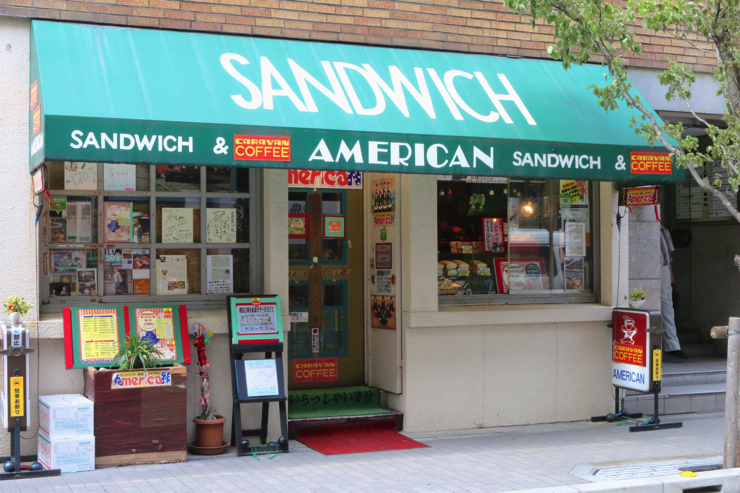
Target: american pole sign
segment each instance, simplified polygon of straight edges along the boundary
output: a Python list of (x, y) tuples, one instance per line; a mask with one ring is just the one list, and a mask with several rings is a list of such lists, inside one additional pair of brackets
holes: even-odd
[(613, 313), (612, 342), (612, 382), (614, 386), (644, 392), (650, 391), (652, 384), (651, 368), (648, 364), (650, 359), (649, 337), (647, 330), (650, 325), (650, 312), (626, 309), (615, 309)]

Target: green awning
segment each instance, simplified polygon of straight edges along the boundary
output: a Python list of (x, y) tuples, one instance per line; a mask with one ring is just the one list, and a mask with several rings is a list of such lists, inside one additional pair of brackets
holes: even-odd
[(684, 173), (674, 169), (664, 148), (650, 148), (627, 124), (636, 111), (624, 108), (606, 114), (598, 105), (588, 85), (605, 81), (605, 68), (587, 65), (564, 71), (558, 62), (399, 49), (33, 21), (31, 43), (31, 170), (45, 161), (75, 161), (247, 166), (309, 169), (559, 178), (662, 183), (680, 181)]

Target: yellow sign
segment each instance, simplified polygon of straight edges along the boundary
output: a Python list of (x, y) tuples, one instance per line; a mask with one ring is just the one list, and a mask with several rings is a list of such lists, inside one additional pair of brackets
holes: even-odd
[(659, 349), (655, 349), (653, 352), (653, 381), (661, 381), (662, 375), (662, 351)]
[(24, 381), (23, 377), (10, 377), (10, 390), (9, 417), (20, 417), (24, 416)]

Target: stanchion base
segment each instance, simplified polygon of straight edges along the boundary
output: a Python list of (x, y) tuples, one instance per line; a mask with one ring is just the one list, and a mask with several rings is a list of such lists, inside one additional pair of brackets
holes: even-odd
[(611, 422), (624, 420), (631, 419), (638, 419), (643, 417), (643, 413), (629, 413), (624, 411), (616, 414), (610, 414), (602, 416), (597, 416), (591, 417), (591, 422)]
[(682, 428), (682, 422), (675, 422), (669, 423), (647, 424), (628, 427), (630, 432), (656, 431), (658, 430)]
[(264, 455), (280, 453), (288, 453), (288, 450), (286, 446), (277, 445), (273, 444), (267, 444), (265, 445), (250, 445), (244, 446), (243, 444), (240, 448), (241, 455)]
[(0, 481), (7, 480), (32, 479), (35, 478), (61, 476), (61, 469), (54, 469), (48, 470), (44, 470), (34, 471), (24, 471), (9, 473), (0, 473)]

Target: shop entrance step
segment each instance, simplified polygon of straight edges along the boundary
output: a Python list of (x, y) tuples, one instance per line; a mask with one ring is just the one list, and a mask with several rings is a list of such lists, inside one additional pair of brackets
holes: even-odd
[[(661, 415), (693, 413), (723, 412), (725, 408), (726, 384), (726, 359), (712, 358), (693, 358), (679, 361), (667, 357), (663, 367), (663, 386), (659, 399), (659, 410)], [(624, 407), (631, 412), (641, 412), (647, 415), (652, 415), (654, 404), (653, 394), (641, 394), (636, 392), (628, 391), (625, 397)]]
[(381, 414), (352, 416), (323, 417), (317, 418), (293, 419), (288, 420), (289, 439), (293, 440), (297, 439), (297, 434), (298, 430), (325, 426), (347, 424), (368, 423), (382, 421), (394, 421), (396, 432), (403, 431), (403, 422), (404, 416), (401, 412), (389, 410), (389, 412)]

